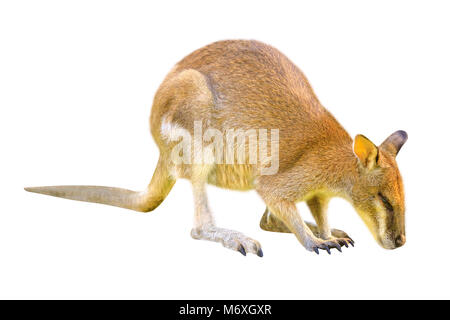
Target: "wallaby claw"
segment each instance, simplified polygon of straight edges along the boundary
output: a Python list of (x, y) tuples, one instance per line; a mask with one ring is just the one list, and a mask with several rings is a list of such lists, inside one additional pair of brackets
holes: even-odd
[(339, 242), (342, 246), (343, 243), (348, 249), (348, 244), (350, 244), (353, 248), (354, 246), (354, 240), (353, 240), (350, 238), (346, 238), (344, 239), (340, 239)]
[(238, 250), (242, 255), (246, 256), (246, 252), (244, 247), (241, 245), (240, 244)]
[(263, 257), (263, 252), (261, 248), (259, 248), (259, 250), (257, 252), (257, 256), (262, 257)]
[(339, 244), (342, 246), (345, 246), (347, 249), (349, 247), (347, 241), (345, 240), (339, 240)]
[(352, 245), (353, 246), (354, 241), (349, 238), (341, 239), (343, 238), (335, 239), (331, 238), (333, 239), (325, 240), (321, 240), (324, 242), (320, 243), (320, 242), (312, 248), (312, 252), (313, 251), (317, 254), (319, 254), (319, 249), (327, 251), (328, 254), (331, 254), (331, 249), (334, 248), (338, 250), (340, 252), (342, 252), (342, 246), (346, 246), (348, 249), (348, 243)]
[(331, 232), (332, 236), (337, 239), (339, 239), (339, 243), (348, 247), (348, 244), (352, 245), (354, 248), (354, 241), (350, 236), (349, 238), (348, 234), (341, 230), (337, 229), (332, 229)]

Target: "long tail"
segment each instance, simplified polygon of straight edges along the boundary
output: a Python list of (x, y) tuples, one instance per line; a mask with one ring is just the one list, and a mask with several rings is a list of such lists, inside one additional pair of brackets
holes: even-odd
[(97, 186), (55, 186), (29, 187), (25, 188), (26, 191), (74, 200), (97, 203), (109, 205), (133, 210), (141, 212), (147, 212), (153, 210), (163, 201), (174, 185), (175, 181), (168, 173), (159, 160), (159, 162), (151, 182), (146, 191), (138, 192), (125, 189), (111, 187)]
[(146, 204), (148, 196), (145, 192), (137, 192), (125, 189), (99, 186), (44, 186), (42, 187), (29, 187), (25, 188), (26, 191), (74, 200), (104, 204), (139, 211), (148, 211), (145, 204)]

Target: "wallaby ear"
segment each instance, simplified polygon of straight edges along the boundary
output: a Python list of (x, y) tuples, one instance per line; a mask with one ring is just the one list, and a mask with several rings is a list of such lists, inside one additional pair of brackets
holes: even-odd
[(403, 130), (399, 130), (390, 135), (380, 146), (381, 149), (394, 157), (396, 156), (402, 147), (405, 142), (407, 141), (408, 137), (407, 133)]
[(378, 154), (378, 150), (377, 146), (364, 136), (357, 134), (354, 141), (354, 147), (353, 145), (354, 152), (359, 159), (360, 163), (367, 169), (371, 169), (375, 166), (377, 159)]

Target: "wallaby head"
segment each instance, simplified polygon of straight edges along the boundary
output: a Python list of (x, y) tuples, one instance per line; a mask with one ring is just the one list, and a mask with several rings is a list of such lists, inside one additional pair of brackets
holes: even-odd
[(358, 175), (351, 192), (351, 199), (354, 207), (365, 223), (378, 243), (385, 249), (393, 249), (403, 246), (406, 240), (405, 233), (405, 211), (403, 182), (395, 159), (400, 149), (407, 139), (407, 134), (403, 131), (397, 131), (390, 136), (378, 147), (368, 139), (362, 135), (357, 135), (354, 141), (354, 152), (358, 159)]

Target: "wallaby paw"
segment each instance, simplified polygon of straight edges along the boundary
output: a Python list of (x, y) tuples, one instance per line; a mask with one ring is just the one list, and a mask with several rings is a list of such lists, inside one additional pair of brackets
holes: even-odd
[(349, 238), (337, 238), (333, 237), (326, 240), (318, 239), (317, 240), (313, 242), (313, 244), (306, 248), (310, 251), (314, 251), (317, 254), (319, 254), (319, 249), (327, 251), (328, 254), (331, 254), (331, 249), (334, 248), (338, 250), (340, 252), (342, 252), (342, 246), (344, 246), (348, 248), (348, 244), (350, 244), (354, 247), (354, 241)]
[(347, 241), (343, 243), (347, 248), (349, 243), (351, 245), (354, 247), (354, 240), (345, 232), (341, 230), (337, 229), (332, 229), (331, 232), (333, 238), (343, 239)]
[(255, 254), (260, 257), (263, 257), (263, 252), (260, 243), (254, 239), (250, 238), (239, 232), (227, 229), (220, 228), (213, 226), (204, 226), (206, 227), (192, 229), (191, 234), (192, 238), (212, 241), (219, 242), (225, 247), (239, 252), (245, 256), (249, 253)]

